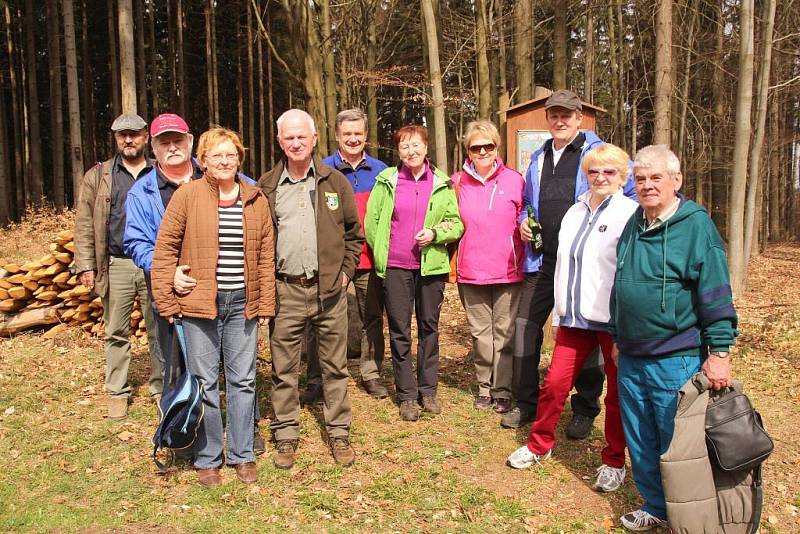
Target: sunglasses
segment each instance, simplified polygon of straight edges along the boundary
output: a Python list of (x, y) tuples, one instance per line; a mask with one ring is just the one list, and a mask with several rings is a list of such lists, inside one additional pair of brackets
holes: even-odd
[(477, 145), (473, 145), (468, 148), (469, 152), (475, 154), (479, 154), (483, 150), (488, 153), (493, 151), (496, 149), (496, 145), (493, 143), (487, 143), (489, 144)]
[(617, 169), (609, 168), (604, 169), (588, 169), (588, 176), (593, 178), (598, 176), (602, 173), (603, 176), (608, 178), (613, 177), (617, 175), (619, 171)]

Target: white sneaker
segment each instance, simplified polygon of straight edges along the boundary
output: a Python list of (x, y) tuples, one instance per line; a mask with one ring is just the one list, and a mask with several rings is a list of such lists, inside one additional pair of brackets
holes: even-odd
[(634, 531), (647, 531), (657, 527), (667, 527), (667, 521), (658, 518), (641, 509), (639, 509), (624, 515), (620, 518), (623, 526), (629, 530)]
[(527, 445), (524, 445), (512, 453), (507, 459), (507, 465), (516, 469), (525, 469), (530, 467), (535, 463), (541, 466), (541, 462), (545, 461), (550, 458), (552, 450), (547, 451), (547, 453), (540, 455), (533, 453), (528, 449)]
[(625, 468), (613, 468), (603, 463), (597, 470), (597, 479), (593, 486), (594, 491), (609, 492), (617, 490), (624, 481), (626, 473)]

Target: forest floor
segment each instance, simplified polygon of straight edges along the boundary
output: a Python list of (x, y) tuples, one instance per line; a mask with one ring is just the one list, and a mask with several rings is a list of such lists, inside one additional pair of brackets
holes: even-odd
[[(474, 378), (464, 317), (455, 289), (449, 285), (442, 315), (440, 394), (445, 411), (438, 417), (423, 416), (417, 423), (401, 423), (392, 400), (372, 400), (351, 380), (350, 394), (353, 407), (352, 441), (358, 456), (354, 467), (344, 469), (335, 465), (324, 443), (320, 409), (302, 409), (302, 433), (297, 464), (290, 472), (274, 469), (267, 454), (258, 460), (259, 482), (249, 487), (239, 483), (231, 469), (224, 469), (224, 485), (211, 490), (200, 487), (190, 466), (172, 468), (166, 476), (157, 475), (151, 460), (150, 440), (157, 421), (155, 408), (146, 395), (146, 348), (137, 345), (130, 375), (136, 394), (125, 422), (105, 420), (102, 341), (75, 330), (52, 341), (33, 331), (0, 342), (0, 531), (107, 532), (219, 532), (223, 531), (364, 532), (621, 532), (618, 517), (641, 504), (630, 474), (622, 489), (606, 496), (590, 490), (603, 443), (601, 418), (587, 441), (565, 440), (561, 426), (553, 458), (542, 467), (519, 472), (504, 466), (507, 455), (525, 441), (528, 427), (515, 431), (500, 428), (497, 414), (473, 409)], [(800, 532), (800, 442), (796, 435), (800, 412), (800, 244), (775, 244), (751, 264), (747, 293), (737, 302), (741, 333), (733, 358), (735, 375), (742, 379), (777, 446), (764, 468), (765, 494), (762, 532)], [(71, 214), (33, 213), (25, 223), (0, 231), (0, 257), (27, 261), (42, 255), (55, 232), (71, 227)], [(263, 350), (257, 367), (263, 414), (268, 414), (270, 364)], [(567, 407), (562, 424), (571, 416)], [(268, 433), (267, 418), (260, 423)]]

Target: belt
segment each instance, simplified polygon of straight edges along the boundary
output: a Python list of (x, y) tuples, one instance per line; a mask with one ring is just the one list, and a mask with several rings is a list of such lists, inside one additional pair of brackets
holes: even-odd
[(310, 287), (317, 284), (318, 280), (317, 274), (312, 277), (308, 278), (305, 276), (290, 276), (278, 273), (276, 276), (278, 279), (290, 284), (300, 285), (302, 287)]

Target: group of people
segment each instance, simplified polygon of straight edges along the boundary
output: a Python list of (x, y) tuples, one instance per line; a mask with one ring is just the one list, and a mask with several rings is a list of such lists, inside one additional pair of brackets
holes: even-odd
[[(671, 438), (678, 389), (700, 370), (717, 390), (731, 381), (728, 347), (734, 343), (736, 325), (723, 244), (704, 210), (678, 193), (682, 182), (678, 158), (665, 146), (644, 147), (631, 162), (625, 151), (581, 130), (582, 102), (573, 92), (561, 90), (550, 95), (544, 109), (552, 138), (533, 154), (524, 178), (498, 158), (501, 136), (489, 120), (469, 123), (463, 139), (467, 157), (461, 170), (450, 177), (429, 160), (426, 127), (405, 125), (393, 134), (400, 163), (390, 166), (365, 154), (367, 118), (359, 109), (345, 110), (336, 117), (337, 152), (322, 160), (316, 153), (316, 129), (312, 117), (302, 110), (288, 110), (276, 120), (282, 160), (255, 182), (240, 171), (246, 152), (237, 133), (217, 126), (201, 134), (192, 159), (193, 137), (184, 119), (174, 114), (159, 115), (149, 126), (138, 115), (124, 114), (112, 123), (118, 154), (85, 174), (76, 216), (76, 267), (82, 282), (103, 297), (109, 419), (125, 418), (131, 389), (126, 378), (130, 354), (127, 327), (137, 294), (146, 313), (152, 365), (150, 390), (158, 406), (163, 388), (162, 366), (174, 356), (176, 327), (185, 331), (189, 370), (204, 384), (204, 417), (190, 454), (202, 486), (220, 485), (222, 464), (231, 465), (242, 482), (257, 481), (255, 456), (267, 448), (259, 432), (255, 366), (258, 324), (270, 326), (273, 464), (286, 470), (293, 466), (298, 448), (300, 403), (320, 400), (333, 460), (346, 467), (356, 460), (349, 438), (351, 407), (348, 395), (346, 287), (353, 283), (361, 324), (360, 384), (378, 400), (389, 396), (382, 374), (384, 356), (383, 313), (387, 318), (396, 399), (402, 421), (416, 421), (421, 411), (438, 415), (439, 318), (448, 276), (457, 283), (471, 338), (477, 388), (473, 406), (501, 413), (501, 425), (512, 429), (533, 422), (527, 443), (507, 457), (509, 466), (523, 469), (547, 460), (554, 449), (556, 428), (570, 390), (576, 388), (566, 435), (579, 440), (591, 433), (606, 375), (605, 446), (594, 489), (613, 492), (625, 481), (625, 446), (645, 505), (620, 519), (630, 530), (648, 530), (667, 521), (658, 463)], [(551, 364), (540, 391), (539, 363), (544, 329), (552, 310), (555, 344)], [(220, 365), (224, 366), (227, 432), (224, 436), (218, 384)], [(300, 359), (305, 344), (308, 355), (308, 385), (300, 395)], [(417, 322), (416, 367), (412, 358), (412, 314)], [(149, 136), (156, 161), (144, 154)]]

